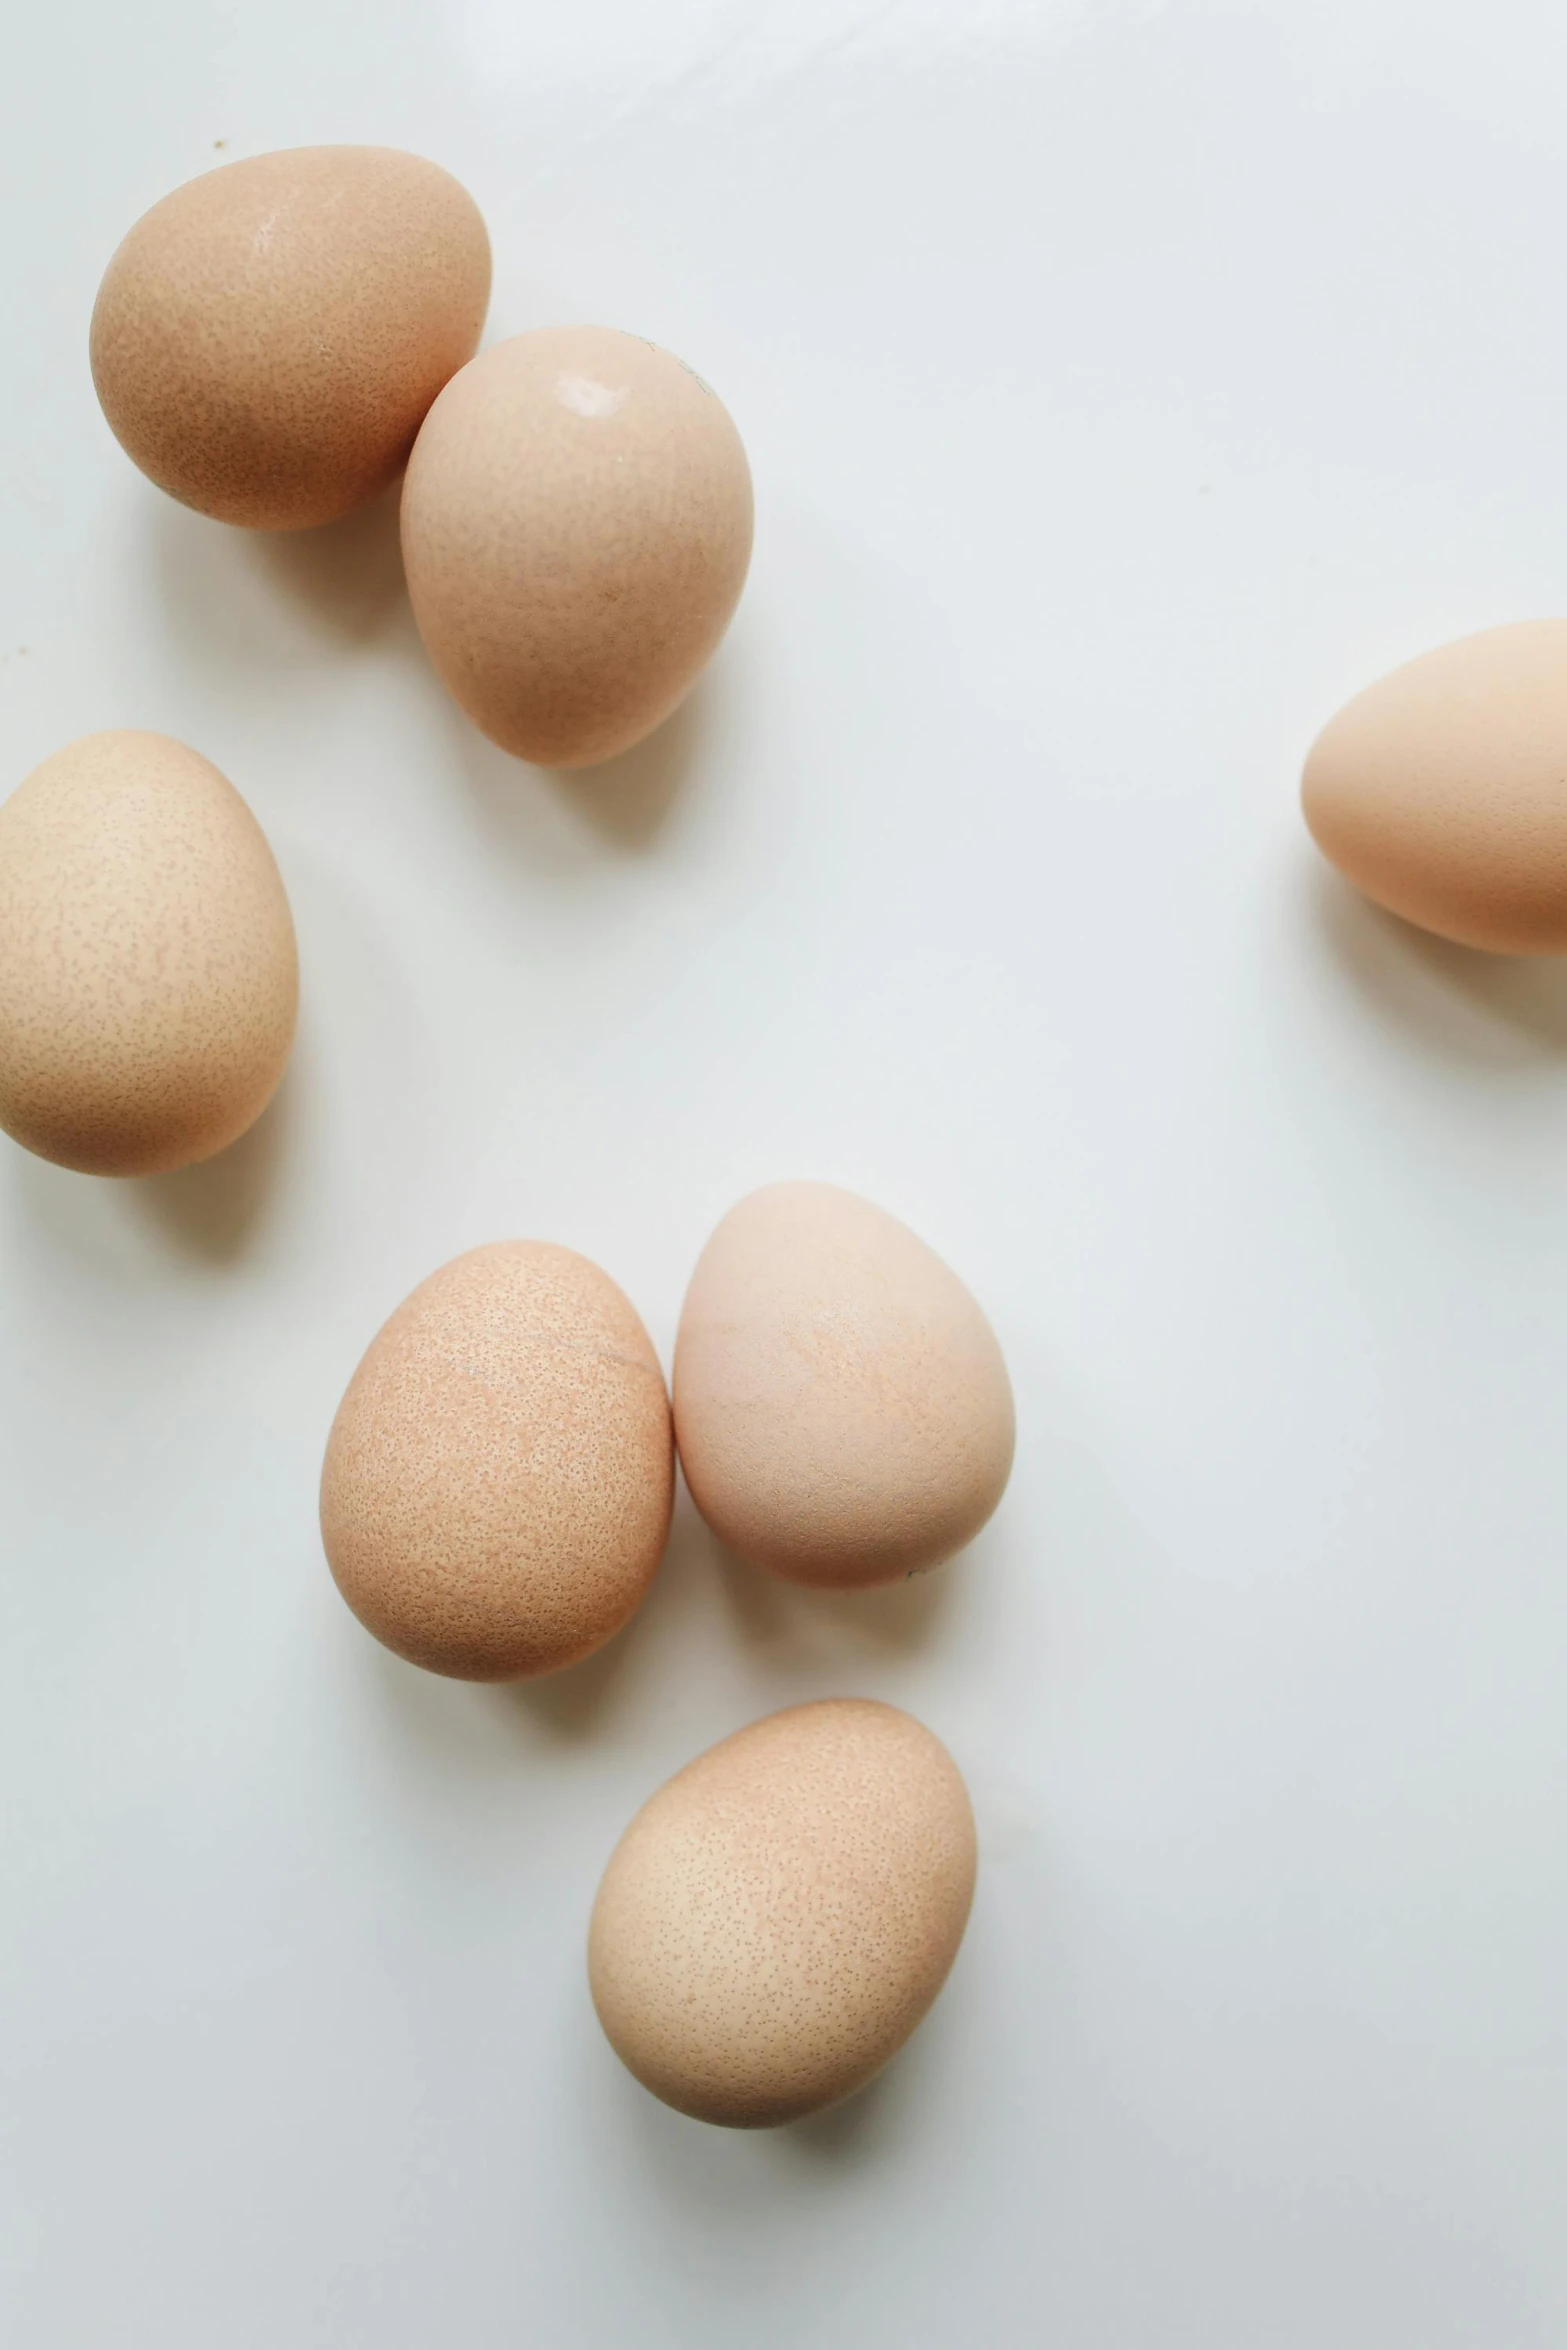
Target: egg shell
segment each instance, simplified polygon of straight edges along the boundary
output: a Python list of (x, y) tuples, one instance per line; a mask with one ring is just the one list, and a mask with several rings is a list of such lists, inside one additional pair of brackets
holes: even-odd
[(479, 1681), (511, 1680), (556, 1671), (590, 1654), (622, 1627), (644, 1596), (666, 1544), (673, 1502), (673, 1443), (667, 1392), (653, 1346), (633, 1307), (605, 1272), (572, 1250), (531, 1240), (481, 1246), (453, 1260), (414, 1291), (373, 1340), (342, 1401), (328, 1442), (320, 1498), (325, 1553), (343, 1596), (365, 1627), (405, 1659), (438, 1673)]
[(442, 168), (415, 155), (373, 146), (324, 146), (280, 151), (228, 164), (173, 191), (134, 225), (108, 264), (91, 321), (90, 354), (97, 394), (114, 433), (137, 465), (164, 490), (208, 516), (254, 528), (288, 529), (321, 524), (359, 507), (396, 479), (436, 393), (476, 350), (490, 294), (491, 264), (487, 230), (469, 194)]
[(483, 733), (517, 757), (562, 768), (592, 764), (630, 747), (664, 720), (689, 690), (725, 632), (746, 576), (752, 540), (752, 490), (745, 452), (729, 415), (714, 393), (679, 359), (640, 338), (604, 328), (535, 330), (487, 350), (453, 378), (429, 412), (410, 461), (402, 499), (402, 547), (413, 611), (430, 658), (450, 693)]
[(736, 2127), (776, 2126), (822, 2109), (860, 2089), (908, 2039), (944, 1985), (970, 1914), (976, 1867), (974, 1820), (961, 1776), (942, 1743), (909, 1715), (877, 1701), (833, 1698), (783, 1710), (722, 1741), (681, 1771), (638, 1812), (609, 1861), (593, 1909), (588, 1949), (591, 1993), (606, 2036), (631, 2072), (662, 2101), (700, 2120)]
[(1449, 940), (1503, 954), (1567, 953), (1567, 619), (1515, 623), (1461, 639), (1407, 663), (1357, 695), (1329, 722), (1308, 754), (1302, 802), (1310, 830), (1325, 855), (1365, 894), (1398, 915)]
[(956, 1276), (906, 1225), (852, 1193), (824, 1183), (792, 1182), (754, 1192), (723, 1218), (697, 1264), (683, 1305), (674, 1360), (674, 1410), (680, 1457), (693, 1498), (710, 1527), (740, 1556), (802, 1583), (848, 1587), (881, 1583), (936, 1565), (969, 1541), (995, 1510), (1010, 1473), (1015, 1435), (1013, 1400), (1002, 1353), (982, 1311)]
[(244, 1133), (265, 1108), (283, 1075), (294, 1032), (298, 994), (297, 953), (288, 900), (269, 846), (243, 798), (210, 762), (181, 743), (156, 733), (112, 730), (77, 740), (34, 769), (0, 809), (0, 1126), (36, 1154), (79, 1171), (123, 1177), (165, 1171), (208, 1158)]

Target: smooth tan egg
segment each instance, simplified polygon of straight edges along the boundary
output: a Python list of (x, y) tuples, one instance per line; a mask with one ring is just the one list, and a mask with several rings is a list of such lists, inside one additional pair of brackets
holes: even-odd
[(136, 464), (162, 488), (198, 511), (230, 523), (277, 530), (325, 523), (368, 501), (397, 477), (435, 395), (476, 350), (488, 303), (492, 262), (484, 222), (465, 189), (431, 161), (371, 145), (290, 149), (228, 164), (173, 191), (133, 227), (108, 264), (91, 321), (90, 350), (94, 380), (108, 423)]
[(536, 1241), (507, 1241), (478, 1248), (453, 1260), (414, 1291), (373, 1340), (343, 1399), (326, 1449), (320, 1516), (326, 1554), (342, 1594), (363, 1624), (396, 1653), (432, 1671), (481, 1682), (549, 1673), (583, 1659), (622, 1627), (644, 1596), (665, 1547), (673, 1503), (673, 1447), (668, 1395), (651, 1341), (630, 1302), (602, 1270), (571, 1250)]
[(78, 1171), (124, 1176), (170, 1170), (210, 1157), (242, 1134), (263, 1111), (282, 1077), (294, 1033), (298, 988), (295, 936), (285, 890), (267, 842), (245, 802), (218, 770), (192, 749), (159, 734), (119, 730), (87, 736), (45, 760), (0, 808), (0, 1125), (31, 1151)]
[(1444, 646), (1401, 667), (1352, 699), (1325, 728), (1309, 754), (1302, 787), (1305, 817), (1321, 851), (1366, 895), (1417, 925), (1462, 944), (1505, 954), (1567, 953), (1567, 619), (1502, 626)]
[(402, 501), (402, 548), (413, 610), (428, 653), (447, 689), (479, 728), (509, 753), (543, 764), (569, 768), (601, 761), (644, 738), (683, 698), (722, 638), (744, 583), (752, 540), (752, 490), (744, 448), (723, 404), (683, 362), (635, 335), (579, 326), (526, 333), (484, 352), (451, 381), (429, 412), (409, 465)]
[(881, 1583), (936, 1565), (973, 1537), (997, 1507), (1011, 1469), (1015, 1429), (1012, 1392), (999, 1346), (980, 1307), (950, 1269), (905, 1224), (848, 1191), (819, 1182), (769, 1186), (744, 1200), (720, 1223), (698, 1262), (684, 1302), (674, 1360), (674, 1409), (680, 1457), (696, 1506), (720, 1538), (741, 1556), (802, 1583), (845, 1587)]
[(592, 1914), (588, 1950), (591, 1992), (607, 2038), (633, 2074), (668, 2105), (707, 2122), (747, 2128), (785, 2123), (835, 2103), (864, 2085), (906, 2041), (940, 1992), (964, 1936), (977, 1868), (973, 1817), (961, 1775), (939, 1740), (906, 1713), (876, 1701), (834, 1698), (781, 1711), (722, 1741), (678, 1773), (635, 1817), (609, 1861)]

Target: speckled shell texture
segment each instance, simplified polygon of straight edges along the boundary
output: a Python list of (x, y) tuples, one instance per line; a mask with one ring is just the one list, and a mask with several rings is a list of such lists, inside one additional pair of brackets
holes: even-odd
[(1405, 665), (1358, 695), (1327, 725), (1308, 757), (1302, 789), (1306, 819), (1321, 850), (1365, 894), (1413, 923), (1462, 944), (1505, 954), (1567, 953), (1567, 620), (1544, 620), (1496, 628), (1440, 648)]
[(208, 516), (251, 527), (282, 530), (325, 523), (364, 503), (396, 479), (436, 393), (476, 350), (489, 300), (491, 261), (485, 224), (464, 188), (437, 165), (395, 149), (337, 145), (283, 151), (229, 164), (174, 191), (135, 224), (108, 264), (93, 314), (89, 347), (95, 384), (109, 425), (137, 465), (167, 492)]
[(744, 448), (723, 404), (680, 360), (636, 337), (597, 327), (539, 330), (490, 348), (454, 378), (432, 408), (410, 461), (402, 503), (403, 554), (414, 613), (431, 660), (448, 690), (479, 728), (508, 752), (541, 764), (572, 768), (603, 760), (644, 738), (683, 698), (720, 641), (742, 589), (752, 544), (752, 491)]
[(282, 1077), (294, 1031), (299, 989), (295, 937), (286, 894), (268, 844), (242, 797), (206, 758), (161, 734), (120, 731), (86, 736), (43, 762), (0, 809), (0, 1126), (38, 1155), (83, 1172), (122, 1176), (164, 1172), (209, 1157), (236, 1139), (259, 1117)]
[(697, 1508), (723, 1541), (742, 1557), (804, 1584), (868, 1586), (932, 1567), (969, 1541), (994, 1511), (1011, 1471), (1015, 1432), (1012, 1394), (1000, 1348), (979, 1306), (949, 1268), (909, 1228), (864, 1199), (826, 1183), (773, 1185), (746, 1198), (719, 1225), (698, 1262), (684, 1303), (674, 1360), (674, 1409), (681, 1461)]
[(589, 1978), (598, 2015), (616, 2052), (647, 2089), (682, 2112), (712, 2123), (748, 2128), (786, 2123), (832, 2104), (864, 2085), (908, 2039), (944, 1984), (966, 1928), (976, 1872), (975, 1828), (964, 1784), (944, 1746), (907, 1714), (875, 1701), (836, 1698), (781, 1711), (723, 1741), (681, 1771), (637, 1814), (611, 1858), (594, 1905), (589, 1938)]
[(344, 1398), (328, 1441), (320, 1513), (326, 1554), (344, 1598), (367, 1628), (402, 1657), (438, 1673), (479, 1681), (517, 1680), (575, 1664), (623, 1626), (646, 1592), (666, 1544), (673, 1501), (673, 1444), (667, 1392), (651, 1341), (630, 1302), (602, 1270), (567, 1248), (516, 1240), (473, 1249), (432, 1275), (404, 1302), (371, 1344)]

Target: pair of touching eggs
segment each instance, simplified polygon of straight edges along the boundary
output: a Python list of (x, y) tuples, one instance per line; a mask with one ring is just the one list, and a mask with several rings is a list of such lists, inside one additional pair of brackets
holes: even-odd
[(752, 487), (743, 445), (722, 402), (688, 366), (640, 337), (588, 326), (519, 334), (475, 357), (490, 298), (491, 250), (484, 222), (467, 191), (435, 163), (391, 149), (344, 146), (283, 151), (224, 166), (174, 191), (134, 225), (108, 266), (93, 313), (89, 348), (96, 389), (114, 434), (150, 479), (200, 513), (244, 527), (289, 531), (340, 519), (403, 478), (402, 549), (413, 614), (436, 672), (468, 717), (507, 752), (545, 765), (585, 766), (631, 747), (671, 713), (717, 646), (742, 590), (752, 543)]
[(327, 1446), (321, 1500), (324, 1547), (344, 1597), (369, 1630), (412, 1663), (459, 1678), (497, 1682), (552, 1672), (580, 1661), (622, 1628), (645, 1594), (667, 1544), (677, 1450), (697, 1510), (738, 1557), (800, 1583), (843, 1590), (886, 1583), (940, 1564), (967, 1543), (993, 1514), (1011, 1470), (1015, 1418), (1006, 1367), (988, 1320), (959, 1278), (904, 1224), (855, 1194), (825, 1183), (767, 1186), (732, 1209), (709, 1239), (690, 1281), (675, 1342), (672, 1405), (652, 1343), (632, 1304), (604, 1271), (571, 1250), (536, 1241), (497, 1242), (454, 1259), (413, 1291), (373, 1340), (345, 1394)]
[[(741, 1558), (815, 1587), (861, 1588), (939, 1564), (977, 1532), (999, 1502), (1011, 1466), (1015, 1420), (1006, 1367), (986, 1317), (957, 1276), (906, 1226), (856, 1195), (823, 1183), (786, 1183), (756, 1192), (728, 1213), (698, 1261), (678, 1324), (671, 1404), (653, 1346), (634, 1308), (608, 1274), (572, 1250), (536, 1242), (497, 1243), (461, 1255), (413, 1291), (372, 1342), (342, 1401), (327, 1446), (320, 1497), (324, 1549), (344, 1598), (371, 1633), (418, 1666), (477, 1681), (509, 1680), (570, 1667), (620, 1631), (646, 1594), (669, 1536), (677, 1447), (698, 1510)], [(975, 1827), (960, 1773), (933, 1734), (894, 1707), (843, 1698), (790, 1709), (735, 1734), (682, 1770), (634, 1819), (608, 1862), (589, 1925), (589, 1982), (606, 2035), (631, 2072), (671, 2106), (710, 2122), (753, 2127), (792, 2120), (851, 2094), (901, 2046), (939, 1992), (962, 1938), (975, 1882)]]

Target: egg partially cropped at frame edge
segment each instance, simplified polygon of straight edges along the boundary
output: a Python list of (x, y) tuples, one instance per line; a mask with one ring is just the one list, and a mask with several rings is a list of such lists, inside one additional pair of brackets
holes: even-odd
[(285, 150), (227, 164), (172, 191), (134, 225), (108, 264), (92, 315), (90, 349), (93, 378), (108, 423), (137, 466), (165, 491), (208, 517), (269, 530), (315, 526), (352, 512), (396, 479), (436, 393), (476, 350), (490, 296), (491, 262), (486, 226), (466, 189), (436, 164), (396, 149), (344, 145)]
[(773, 2127), (823, 2109), (861, 2088), (910, 2037), (943, 1986), (965, 1932), (976, 1876), (975, 1826), (963, 1780), (945, 1747), (911, 1716), (876, 1700), (831, 1699), (783, 1710), (727, 1738), (688, 1765), (641, 1809), (611, 1856), (596, 1899), (589, 1932), (589, 1986), (606, 2035), (628, 2069), (660, 2099), (693, 2118), (734, 2127)]
[(530, 1240), (477, 1247), (447, 1264), (414, 1290), (371, 1343), (342, 1401), (327, 1445), (320, 1499), (323, 1546), (342, 1595), (367, 1629), (407, 1661), (453, 1677), (496, 1682), (548, 1673), (579, 1661), (617, 1633), (644, 1597), (665, 1548), (673, 1504), (674, 1455), (668, 1394), (652, 1343), (630, 1302), (602, 1269), (569, 1249)]
[(1305, 763), (1302, 797), (1308, 826), (1322, 851), (1364, 894), (1416, 925), (1469, 947), (1516, 955), (1567, 953), (1567, 619), (1508, 624), (1442, 646), (1393, 671), (1352, 699), (1323, 729)]
[(752, 545), (752, 489), (744, 448), (723, 403), (683, 362), (639, 337), (593, 326), (536, 330), (489, 348), (454, 377), (430, 410), (410, 460), (402, 498), (402, 549), (414, 616), (433, 665), (452, 696), (483, 733), (518, 758), (563, 768), (593, 764), (628, 748), (652, 731), (681, 701), (718, 645), (741, 593)]
[(868, 1201), (830, 1184), (796, 1181), (763, 1188), (738, 1204), (720, 1223), (700, 1257), (683, 1304), (674, 1359), (674, 1410), (680, 1459), (696, 1506), (719, 1537), (742, 1557), (804, 1584), (852, 1587), (886, 1582), (943, 1562), (978, 1532), (1000, 1501), (1012, 1464), (1015, 1429), (1012, 1393), (1001, 1350), (981, 1309), (952, 1270), (905, 1225)]
[(182, 744), (153, 732), (117, 731), (84, 737), (43, 762), (0, 808), (0, 1125), (30, 1151), (78, 1171), (121, 1177), (167, 1171), (210, 1157), (242, 1134), (263, 1111), (282, 1077), (294, 1033), (298, 988), (295, 936), (286, 894), (268, 843), (240, 794), (210, 762)]

